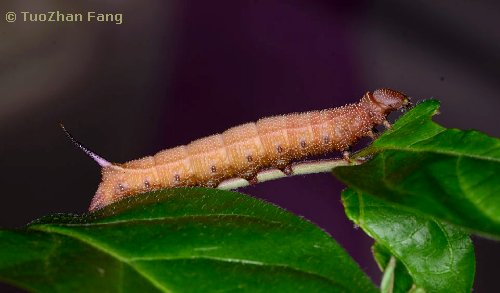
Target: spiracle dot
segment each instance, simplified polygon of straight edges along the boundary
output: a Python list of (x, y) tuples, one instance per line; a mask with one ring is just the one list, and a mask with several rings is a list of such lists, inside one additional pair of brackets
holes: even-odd
[(121, 183), (119, 183), (118, 186), (119, 191), (121, 192), (125, 191), (125, 186)]

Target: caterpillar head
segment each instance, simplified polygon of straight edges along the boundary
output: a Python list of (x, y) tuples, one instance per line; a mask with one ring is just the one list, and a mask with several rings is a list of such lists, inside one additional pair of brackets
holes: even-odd
[(368, 94), (369, 99), (372, 105), (372, 108), (378, 108), (376, 112), (381, 112), (381, 114), (386, 115), (395, 110), (401, 109), (411, 105), (409, 98), (404, 94), (400, 92), (386, 88), (378, 89)]

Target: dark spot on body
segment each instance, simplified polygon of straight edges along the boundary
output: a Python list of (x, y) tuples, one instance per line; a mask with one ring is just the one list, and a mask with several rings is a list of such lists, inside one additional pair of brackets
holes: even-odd
[(125, 188), (123, 184), (119, 183), (118, 186), (119, 191), (122, 192), (126, 189)]
[(330, 137), (327, 135), (326, 134), (323, 138), (324, 145), (325, 144), (329, 144), (330, 140)]
[(307, 147), (306, 146), (306, 142), (304, 139), (300, 141), (300, 146), (303, 148)]
[(144, 185), (146, 188), (150, 188), (150, 182), (147, 180), (144, 181)]
[(247, 160), (249, 163), (253, 161), (252, 155), (248, 155), (247, 158)]
[(211, 167), (211, 171), (212, 173), (216, 173), (217, 170), (215, 165), (212, 165)]
[(282, 153), (283, 151), (282, 147), (279, 145), (276, 146), (277, 153)]
[(177, 174), (175, 174), (174, 177), (175, 182), (180, 182), (180, 176)]

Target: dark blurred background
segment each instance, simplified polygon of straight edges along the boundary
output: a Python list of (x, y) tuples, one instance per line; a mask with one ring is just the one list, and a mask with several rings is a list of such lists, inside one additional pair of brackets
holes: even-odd
[[(0, 8), (0, 138), (1, 187), (0, 226), (6, 228), (23, 226), (32, 220), (56, 212), (84, 213), (100, 179), (100, 170), (96, 164), (70, 144), (57, 125), (62, 120), (76, 137), (108, 160), (122, 162), (157, 152), (264, 116), (332, 107), (357, 101), (366, 91), (388, 86), (403, 91), (418, 100), (434, 97), (442, 101), (441, 115), (435, 118), (446, 127), (473, 128), (498, 137), (500, 133), (498, 114), (500, 109), (500, 2), (489, 1), (363, 1), (347, 5), (348, 1), (174, 1), (155, 0), (134, 1), (1, 1)], [(370, 248), (373, 241), (346, 219), (340, 201), (341, 184), (328, 174), (289, 178), (242, 189), (244, 193), (267, 200), (304, 217), (324, 228), (359, 262), (363, 270), (379, 283), (380, 273), (371, 257)], [(475, 292), (492, 292), (498, 281), (499, 243), (475, 237), (477, 263)], [(92, 11), (123, 14), (123, 23), (74, 23), (22, 22), (21, 11), (44, 12), (57, 10), (68, 13)], [(18, 20), (12, 24), (5, 21), (6, 11), (18, 12)], [(1, 290), (14, 290), (2, 284)]]

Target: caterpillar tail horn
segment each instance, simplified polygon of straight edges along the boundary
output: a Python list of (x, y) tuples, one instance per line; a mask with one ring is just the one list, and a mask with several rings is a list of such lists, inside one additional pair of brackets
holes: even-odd
[(112, 165), (112, 164), (103, 158), (93, 152), (86, 147), (74, 138), (70, 133), (64, 126), (62, 123), (58, 123), (63, 131), (73, 144), (80, 149), (90, 157), (102, 167), (107, 167)]

